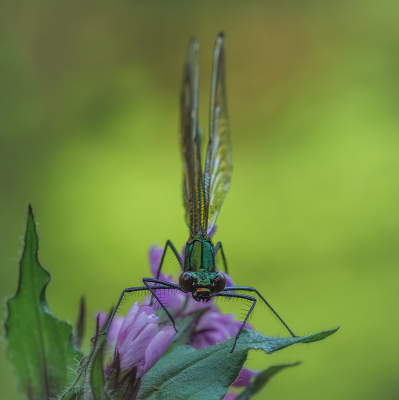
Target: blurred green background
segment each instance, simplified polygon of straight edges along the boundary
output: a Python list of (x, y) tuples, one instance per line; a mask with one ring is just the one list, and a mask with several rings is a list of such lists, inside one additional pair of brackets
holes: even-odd
[[(98, 309), (108, 310), (125, 287), (139, 285), (142, 276), (148, 275), (147, 251), (152, 243), (164, 244), (169, 238), (181, 249), (189, 234), (184, 222), (181, 192), (182, 177), (178, 135), (180, 86), (184, 59), (190, 35), (195, 34), (201, 43), (201, 81), (200, 124), (206, 128), (213, 44), (218, 30), (226, 31), (227, 84), (233, 146), (234, 171), (231, 188), (221, 212), (215, 239), (223, 242), (232, 276), (237, 284), (256, 286), (297, 334), (306, 334), (341, 325), (339, 332), (324, 342), (287, 349), (272, 356), (251, 352), (248, 366), (260, 369), (272, 364), (302, 360), (302, 365), (279, 374), (256, 399), (397, 399), (399, 395), (398, 373), (399, 227), (399, 2), (350, 1), (194, 2), (107, 3), (29, 2), (0, 3), (0, 281), (1, 315), (6, 316), (5, 299), (16, 291), (18, 267), (28, 203), (32, 203), (39, 226), (41, 263), (53, 274), (47, 294), (53, 314), (75, 322), (80, 295), (85, 293), (90, 317)], [(259, 305), (251, 322), (265, 334), (287, 334), (267, 309)], [(18, 399), (10, 364), (1, 359), (1, 399)], [(223, 310), (241, 313), (241, 303), (222, 303)]]

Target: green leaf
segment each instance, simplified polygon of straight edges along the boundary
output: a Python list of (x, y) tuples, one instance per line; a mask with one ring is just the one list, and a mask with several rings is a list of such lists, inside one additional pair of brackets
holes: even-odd
[(74, 342), (75, 346), (79, 349), (81, 349), (82, 343), (84, 337), (86, 325), (86, 307), (85, 296), (82, 296), (80, 302), (78, 319), (77, 320), (75, 328)]
[[(99, 347), (102, 354), (106, 342), (106, 337), (104, 336), (99, 337), (99, 316), (97, 316), (96, 325), (96, 331), (89, 354), (81, 359), (75, 373), (75, 379), (67, 390), (60, 396), (60, 400), (81, 400), (87, 398), (87, 393), (93, 393), (93, 386), (87, 384), (89, 380), (92, 385), (92, 380), (91, 374), (93, 370), (93, 366), (99, 352)], [(96, 380), (101, 379), (96, 377)], [(101, 356), (100, 361), (102, 362)]]
[(80, 360), (79, 365), (76, 371), (75, 370), (76, 375), (75, 379), (69, 388), (60, 396), (60, 400), (80, 400), (85, 397), (85, 393), (87, 389), (86, 380), (86, 376), (88, 372), (89, 363), (94, 353), (94, 347), (89, 355), (84, 357)]
[(68, 323), (57, 318), (50, 313), (45, 296), (45, 289), (50, 280), (50, 275), (40, 264), (38, 260), (38, 239), (32, 210), (29, 206), (23, 254), (20, 263), (20, 272), (18, 288), (15, 296), (7, 301), (8, 307), (8, 317), (5, 325), (8, 344), (8, 358), (13, 363), (19, 388), (27, 394), (28, 399), (41, 400), (57, 396), (68, 384), (74, 378), (69, 369), (73, 368), (82, 355), (74, 346), (72, 342), (72, 326)]
[(259, 373), (256, 377), (236, 399), (237, 400), (248, 400), (254, 395), (261, 391), (268, 381), (276, 374), (282, 370), (286, 368), (295, 366), (301, 364), (299, 362), (295, 363), (282, 365), (272, 366)]
[[(322, 340), (336, 332), (339, 328), (339, 326), (328, 330), (313, 334), (300, 337), (272, 337), (263, 335), (256, 331), (252, 331), (244, 329), (237, 342), (236, 348), (258, 350), (262, 350), (268, 354), (271, 354), (277, 351), (297, 343), (310, 343)], [(235, 338), (221, 344), (227, 347), (232, 347)]]
[(221, 399), (226, 395), (228, 387), (235, 381), (247, 357), (249, 350), (262, 350), (269, 354), (297, 343), (309, 343), (323, 339), (334, 333), (339, 327), (333, 329), (302, 337), (286, 338), (265, 336), (255, 331), (243, 330), (234, 351), (230, 353), (235, 339), (233, 338), (223, 343), (195, 352), (190, 346), (178, 346), (172, 352), (165, 356), (145, 375), (140, 391), (140, 399), (163, 399), (216, 400)]
[(161, 399), (166, 400), (171, 399), (176, 400), (180, 399), (195, 400), (213, 400), (222, 399), (227, 392), (227, 388), (235, 381), (247, 356), (247, 350), (240, 350), (230, 353), (230, 349), (216, 345), (200, 351), (196, 351), (189, 346), (180, 346), (175, 348), (171, 353), (164, 357), (146, 374), (141, 387), (139, 395), (139, 399)]
[(91, 377), (90, 381), (93, 397), (94, 400), (103, 400), (110, 399), (109, 395), (105, 392), (105, 383), (103, 369), (103, 357), (104, 349), (106, 345), (106, 340), (103, 340), (98, 350), (95, 355), (91, 372)]

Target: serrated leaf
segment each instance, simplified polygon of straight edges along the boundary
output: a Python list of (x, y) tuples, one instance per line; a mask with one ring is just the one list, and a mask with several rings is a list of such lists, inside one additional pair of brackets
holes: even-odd
[(176, 348), (169, 354), (165, 356), (145, 375), (139, 394), (141, 400), (171, 399), (208, 400), (220, 400), (226, 395), (228, 387), (235, 381), (247, 357), (249, 350), (262, 350), (269, 354), (297, 343), (309, 343), (323, 339), (334, 333), (339, 327), (333, 329), (302, 337), (286, 338), (265, 336), (255, 331), (243, 330), (234, 351), (230, 353), (235, 339), (233, 338), (223, 343), (198, 351), (194, 351), (188, 346), (180, 346)]
[(38, 260), (38, 239), (32, 210), (29, 206), (23, 254), (20, 263), (19, 285), (15, 296), (7, 301), (8, 309), (8, 318), (5, 325), (8, 344), (7, 352), (9, 360), (13, 363), (19, 387), (26, 393), (28, 398), (34, 400), (42, 400), (57, 396), (69, 383), (74, 378), (70, 369), (75, 367), (77, 361), (82, 355), (74, 346), (72, 342), (72, 326), (68, 323), (57, 318), (50, 313), (45, 296), (45, 290), (50, 280), (50, 275), (40, 264)]
[(300, 364), (298, 361), (297, 363), (287, 364), (282, 365), (272, 366), (259, 373), (252, 382), (248, 385), (244, 391), (239, 394), (236, 400), (249, 400), (253, 396), (259, 392), (273, 376), (282, 370), (286, 368), (295, 366)]
[(109, 395), (105, 392), (105, 383), (103, 369), (103, 355), (106, 342), (104, 339), (95, 355), (91, 372), (90, 383), (93, 396), (93, 400), (105, 400), (110, 399)]
[[(268, 354), (271, 354), (277, 351), (297, 343), (310, 343), (322, 340), (336, 332), (339, 328), (339, 326), (328, 330), (322, 331), (317, 333), (300, 337), (273, 337), (267, 336), (255, 331), (244, 329), (237, 342), (236, 348), (250, 349), (255, 350), (262, 350)], [(221, 344), (225, 346), (232, 346), (234, 342), (234, 338)]]

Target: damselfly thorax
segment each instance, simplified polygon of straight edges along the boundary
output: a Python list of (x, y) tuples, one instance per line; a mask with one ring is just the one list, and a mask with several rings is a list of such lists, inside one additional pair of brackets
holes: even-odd
[(180, 275), (179, 280), (180, 287), (186, 292), (191, 292), (193, 297), (197, 301), (203, 301), (208, 302), (214, 294), (223, 290), (226, 284), (226, 280), (223, 274), (216, 271), (214, 251), (214, 246), (212, 240), (207, 237), (190, 237), (185, 246), (185, 254), (183, 270), (184, 272)]

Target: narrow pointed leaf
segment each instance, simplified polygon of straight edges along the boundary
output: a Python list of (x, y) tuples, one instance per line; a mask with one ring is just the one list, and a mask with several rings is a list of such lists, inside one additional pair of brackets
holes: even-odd
[(38, 239), (32, 210), (29, 206), (23, 254), (20, 263), (20, 272), (18, 288), (15, 296), (7, 301), (8, 307), (8, 317), (6, 323), (6, 335), (8, 342), (8, 357), (14, 366), (19, 388), (25, 392), (28, 398), (41, 400), (56, 397), (69, 383), (73, 379), (73, 375), (70, 371), (81, 357), (81, 353), (77, 351), (72, 342), (72, 326), (68, 323), (57, 318), (50, 313), (45, 296), (45, 289), (50, 280), (50, 275), (40, 264), (38, 260)]
[(259, 373), (256, 377), (236, 399), (237, 400), (248, 400), (262, 389), (273, 376), (282, 370), (289, 367), (295, 366), (300, 364), (298, 361), (297, 363), (289, 364), (282, 365), (272, 366)]
[(60, 400), (82, 400), (87, 398), (86, 394), (92, 392), (92, 388), (87, 384), (91, 382), (91, 376), (90, 374), (93, 369), (93, 364), (99, 349), (106, 343), (106, 337), (104, 336), (99, 337), (99, 314), (96, 321), (96, 329), (94, 338), (92, 342), (90, 351), (88, 355), (82, 358), (79, 362), (78, 366), (75, 371), (75, 376), (73, 381), (69, 387), (60, 397)]
[(90, 382), (93, 396), (94, 400), (105, 400), (110, 399), (109, 395), (105, 392), (105, 383), (103, 369), (103, 355), (106, 343), (107, 341), (103, 340), (94, 358), (93, 365), (91, 372), (91, 377)]
[[(300, 337), (272, 337), (263, 335), (256, 331), (252, 331), (244, 329), (237, 343), (236, 348), (258, 350), (262, 350), (268, 354), (271, 354), (277, 351), (297, 343), (310, 343), (322, 340), (336, 332), (339, 328), (339, 326), (328, 330), (313, 334)], [(232, 346), (234, 339), (230, 339), (230, 340), (222, 344), (226, 346)]]
[(81, 347), (85, 332), (86, 324), (86, 307), (85, 296), (82, 296), (80, 302), (78, 319), (77, 320), (75, 328), (74, 343), (77, 348), (80, 349)]

